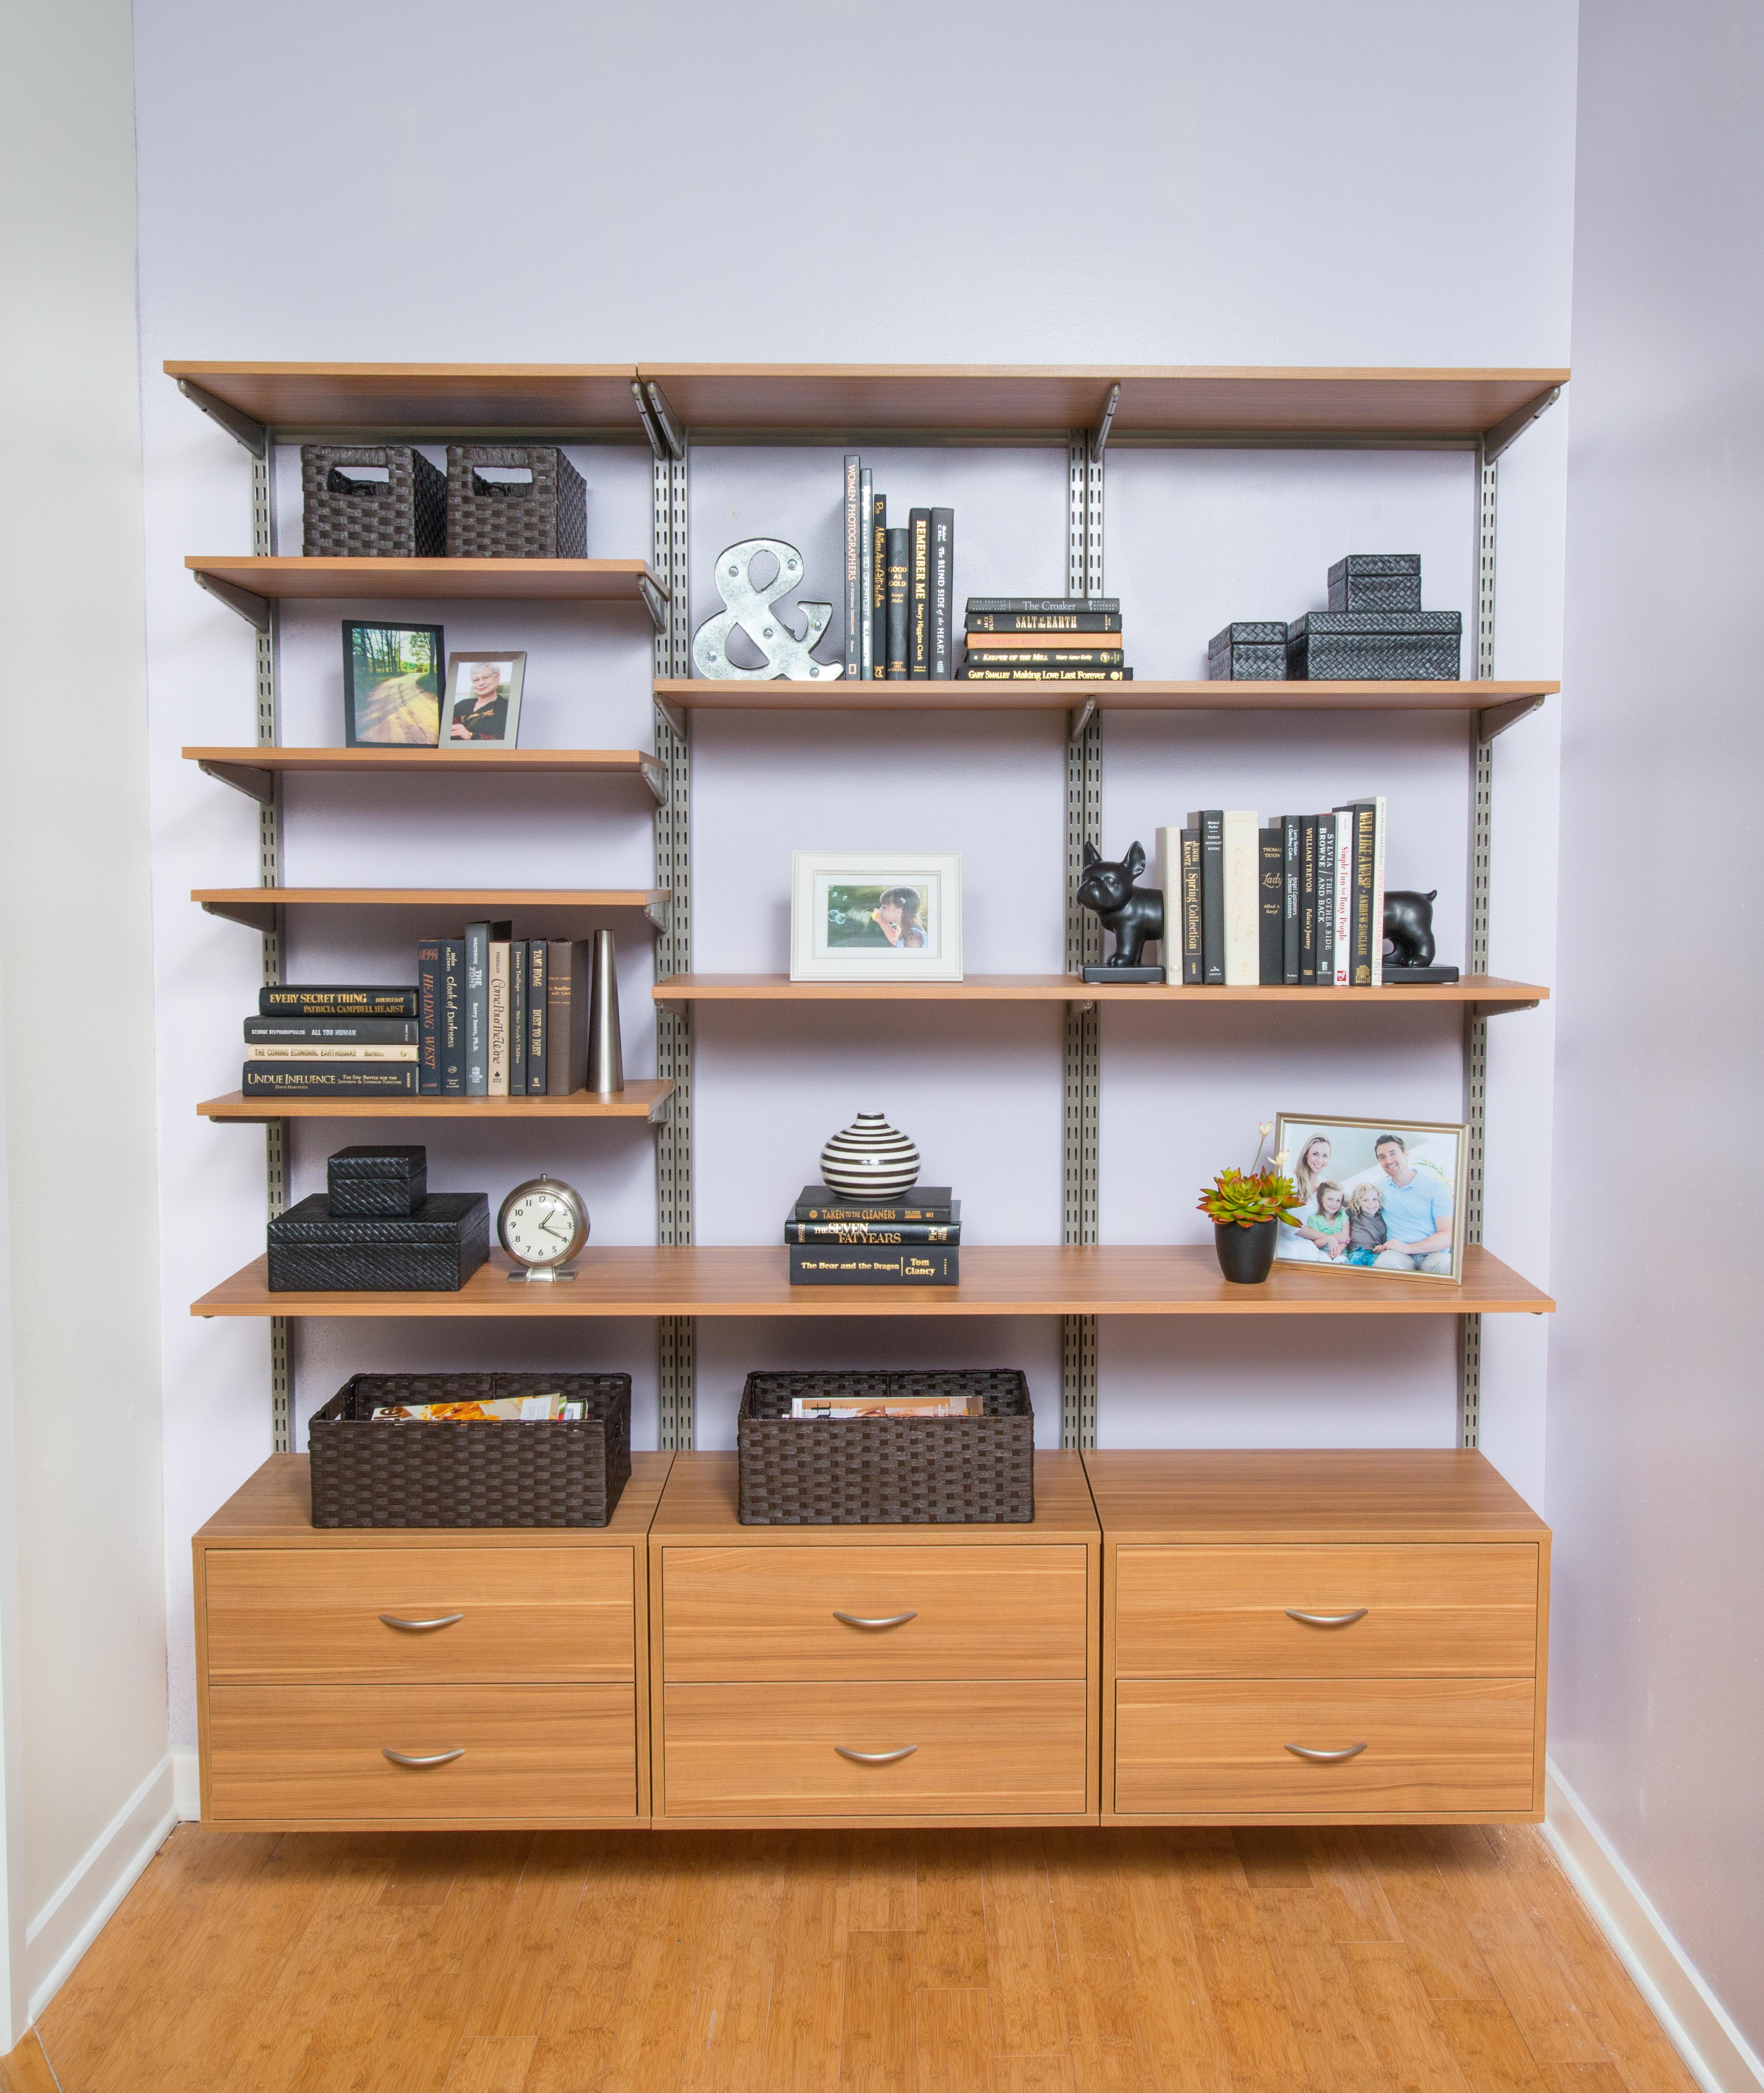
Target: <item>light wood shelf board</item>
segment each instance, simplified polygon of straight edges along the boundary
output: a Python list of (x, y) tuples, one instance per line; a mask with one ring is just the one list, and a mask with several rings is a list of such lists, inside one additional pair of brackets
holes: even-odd
[(286, 773), (371, 773), (521, 774), (539, 773), (646, 776), (658, 760), (641, 750), (503, 749), (462, 744), (453, 747), (291, 748), (278, 746), (185, 747), (182, 756), (201, 765), (232, 765)]
[(385, 364), (167, 361), (163, 368), (175, 380), (188, 380), (217, 400), (281, 434), (349, 437), (365, 429), (396, 429), (457, 436), (475, 431), (545, 431), (557, 438), (647, 443), (631, 388), (636, 370), (631, 365)]
[(197, 1103), (197, 1113), (214, 1121), (265, 1124), (287, 1118), (388, 1120), (452, 1119), (485, 1120), (505, 1124), (525, 1120), (609, 1119), (655, 1121), (674, 1087), (672, 1080), (631, 1079), (622, 1092), (607, 1094), (579, 1091), (565, 1096), (501, 1097), (336, 1097), (245, 1096), (237, 1090)]
[(654, 694), (665, 702), (688, 709), (889, 713), (914, 710), (964, 713), (1036, 710), (1064, 712), (1090, 703), (1103, 712), (1334, 712), (1348, 711), (1502, 713), (1559, 692), (1559, 682), (1547, 680), (1354, 682), (1224, 680), (1150, 680), (1120, 683), (978, 683), (970, 681), (848, 682), (843, 677), (827, 682), (799, 680), (656, 679)]
[(193, 1304), (193, 1315), (432, 1319), (727, 1316), (850, 1318), (1097, 1315), (1408, 1315), (1549, 1312), (1554, 1302), (1480, 1246), (1467, 1248), (1462, 1285), (1367, 1272), (1279, 1268), (1265, 1285), (1242, 1287), (1224, 1281), (1211, 1246), (963, 1247), (963, 1283), (954, 1288), (791, 1286), (784, 1247), (590, 1247), (580, 1257), (578, 1282), (554, 1289), (509, 1285), (508, 1259), (497, 1250), (458, 1293), (271, 1293), (266, 1284), (266, 1259), (258, 1258)]
[(420, 908), (437, 914), (497, 916), (524, 909), (661, 910), (670, 899), (670, 890), (498, 890), (313, 888), (275, 888), (258, 886), (192, 890), (191, 899), (209, 912), (260, 930), (273, 926), (271, 912), (278, 908), (318, 906), (393, 908)]
[(663, 592), (642, 559), (553, 560), (508, 558), (410, 559), (232, 556), (189, 556), (184, 564), (191, 572), (263, 599), (314, 600), (558, 600), (641, 604), (644, 583)]
[(1491, 1015), (1532, 1007), (1549, 999), (1548, 987), (1486, 976), (1467, 976), (1457, 983), (1341, 990), (1283, 986), (1201, 987), (1164, 985), (1092, 985), (1072, 974), (973, 976), (960, 982), (795, 982), (782, 975), (690, 973), (665, 977), (651, 990), (653, 1000), (665, 1007), (698, 1002), (764, 1003), (1120, 1003), (1200, 1009), (1231, 1004), (1290, 1005), (1327, 1009), (1362, 1009), (1375, 1003), (1381, 1008), (1420, 1004), (1473, 1005)]

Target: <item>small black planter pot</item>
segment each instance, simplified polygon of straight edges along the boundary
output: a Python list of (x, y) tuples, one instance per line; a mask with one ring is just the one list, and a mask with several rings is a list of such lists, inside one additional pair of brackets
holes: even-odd
[(1261, 1283), (1268, 1279), (1275, 1253), (1278, 1220), (1271, 1219), (1245, 1227), (1234, 1223), (1216, 1224), (1216, 1246), (1222, 1274), (1228, 1281), (1242, 1284)]

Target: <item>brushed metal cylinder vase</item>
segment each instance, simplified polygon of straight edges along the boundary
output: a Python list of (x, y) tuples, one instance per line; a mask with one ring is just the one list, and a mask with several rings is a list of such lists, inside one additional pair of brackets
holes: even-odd
[(852, 1125), (833, 1136), (821, 1152), (823, 1180), (832, 1190), (846, 1198), (871, 1199), (897, 1195), (916, 1184), (921, 1166), (920, 1154), (911, 1140), (890, 1126), (879, 1113), (860, 1113)]
[(586, 1084), (587, 1090), (602, 1094), (622, 1091), (624, 1086), (614, 934), (603, 928), (594, 934), (589, 987), (589, 1020)]

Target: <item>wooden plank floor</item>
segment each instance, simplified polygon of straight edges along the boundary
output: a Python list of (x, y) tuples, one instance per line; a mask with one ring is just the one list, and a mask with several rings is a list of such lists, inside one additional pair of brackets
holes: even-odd
[(245, 1835), (176, 1831), (42, 2017), (37, 2032), (63, 2093), (1692, 2093), (1693, 2082), (1532, 1829), (639, 1835)]

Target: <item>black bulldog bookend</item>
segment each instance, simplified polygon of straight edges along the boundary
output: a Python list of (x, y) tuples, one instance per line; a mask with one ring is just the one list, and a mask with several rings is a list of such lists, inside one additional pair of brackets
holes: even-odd
[(1164, 966), (1142, 964), (1142, 956), (1147, 942), (1161, 942), (1164, 934), (1163, 895), (1158, 889), (1139, 887), (1133, 883), (1146, 864), (1144, 852), (1136, 840), (1121, 862), (1107, 861), (1087, 842), (1084, 847), (1084, 876), (1076, 891), (1079, 904), (1097, 914), (1103, 926), (1114, 934), (1116, 949), (1103, 964), (1082, 969), (1087, 984), (1163, 983), (1166, 977)]
[(1458, 968), (1435, 966), (1436, 946), (1432, 928), (1432, 905), (1437, 890), (1424, 894), (1415, 890), (1394, 890), (1385, 894), (1383, 923), (1384, 953), (1382, 977), (1386, 986), (1445, 984), (1454, 983), (1460, 978)]

